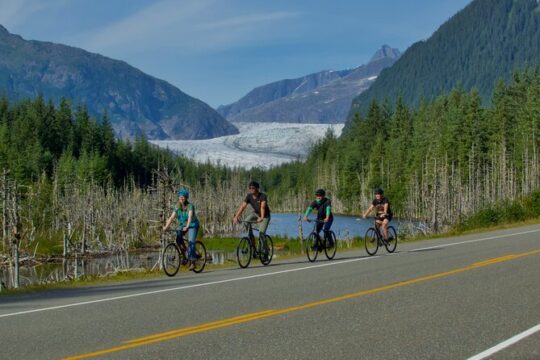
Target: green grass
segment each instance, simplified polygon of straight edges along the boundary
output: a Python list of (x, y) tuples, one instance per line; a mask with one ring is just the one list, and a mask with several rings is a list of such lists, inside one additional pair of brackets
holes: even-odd
[[(0, 296), (5, 296), (43, 291), (47, 290), (102, 285), (142, 279), (164, 278), (165, 274), (161, 270), (128, 271), (109, 276), (85, 276), (75, 280), (47, 284), (33, 285), (18, 289), (3, 289)], [(399, 242), (408, 242), (423, 241), (441, 238), (466, 235), (536, 224), (540, 223), (540, 217), (536, 216), (519, 221), (510, 221), (510, 218), (492, 223), (480, 222), (474, 227), (457, 226), (451, 230), (446, 232), (432, 235), (400, 236)], [(275, 252), (280, 260), (301, 256), (305, 256), (302, 250), (301, 241), (297, 238), (273, 237)], [(228, 238), (207, 238), (203, 239), (208, 250), (235, 252), (239, 238), (226, 237)], [(364, 243), (362, 237), (356, 237), (351, 240), (338, 242), (338, 252), (363, 249)], [(204, 272), (228, 268), (238, 267), (235, 260), (220, 264), (207, 264)], [(510, 214), (521, 213), (515, 211), (515, 207), (510, 207), (510, 212), (501, 207), (503, 213)], [(186, 270), (181, 269), (180, 277)], [(487, 216), (482, 212), (482, 217)], [(493, 213), (488, 213), (490, 218)], [(476, 214), (471, 217), (475, 219)]]
[(71, 288), (117, 283), (134, 280), (157, 278), (165, 276), (163, 272), (158, 270), (148, 270), (142, 271), (128, 271), (120, 272), (114, 275), (108, 276), (82, 276), (76, 280), (72, 280), (45, 284), (36, 284), (23, 287), (16, 289), (12, 288), (8, 289), (4, 289), (0, 292), (0, 296), (4, 296), (37, 292), (47, 290)]

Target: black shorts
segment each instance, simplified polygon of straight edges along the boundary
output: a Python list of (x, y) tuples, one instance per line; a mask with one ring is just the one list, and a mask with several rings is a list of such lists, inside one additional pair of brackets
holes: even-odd
[(382, 221), (386, 219), (388, 219), (389, 223), (392, 220), (393, 216), (392, 214), (388, 214), (387, 216), (378, 216), (375, 218), (379, 221)]

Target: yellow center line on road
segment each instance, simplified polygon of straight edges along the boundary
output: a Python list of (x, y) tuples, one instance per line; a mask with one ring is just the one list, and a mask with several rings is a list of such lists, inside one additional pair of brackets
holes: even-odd
[(67, 360), (84, 359), (135, 348), (176, 338), (222, 328), (288, 313), (320, 306), (389, 290), (432, 280), (445, 277), (499, 263), (513, 260), (532, 255), (540, 254), (540, 249), (517, 254), (507, 255), (475, 263), (468, 266), (448, 271), (420, 277), (396, 283), (376, 288), (361, 291), (337, 297), (326, 299), (297, 306), (276, 310), (268, 310), (230, 318), (160, 333), (123, 342), (123, 345), (118, 346), (98, 351), (65, 358)]

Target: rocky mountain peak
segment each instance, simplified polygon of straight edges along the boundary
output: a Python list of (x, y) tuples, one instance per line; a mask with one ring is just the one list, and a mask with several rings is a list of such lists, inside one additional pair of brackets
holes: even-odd
[(385, 44), (378, 50), (375, 53), (372, 57), (370, 61), (371, 62), (373, 62), (386, 58), (396, 59), (400, 57), (401, 53), (399, 50), (390, 46)]

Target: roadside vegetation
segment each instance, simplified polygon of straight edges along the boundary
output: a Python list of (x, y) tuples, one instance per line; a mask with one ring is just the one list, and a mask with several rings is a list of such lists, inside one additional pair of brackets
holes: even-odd
[[(269, 196), (272, 211), (302, 212), (311, 198), (313, 189), (323, 187), (330, 193), (335, 213), (360, 213), (372, 199), (372, 188), (382, 186), (398, 217), (423, 222), (427, 237), (442, 233), (465, 231), (529, 220), (540, 217), (539, 195), (540, 183), (540, 68), (531, 68), (514, 74), (510, 83), (499, 82), (493, 94), (490, 107), (484, 108), (478, 93), (474, 90), (467, 93), (458, 88), (429, 102), (425, 101), (417, 108), (409, 108), (399, 97), (393, 104), (388, 101), (372, 103), (366, 115), (356, 114), (342, 137), (337, 138), (331, 133), (314, 146), (307, 160), (283, 165), (267, 171), (231, 169), (207, 164), (198, 164), (155, 147), (142, 137), (129, 141), (116, 139), (107, 116), (98, 120), (90, 118), (83, 105), (73, 109), (67, 99), (56, 105), (41, 98), (14, 102), (0, 97), (0, 269), (13, 268), (16, 257), (25, 261), (42, 256), (72, 257), (122, 252), (148, 247), (157, 247), (165, 241), (160, 229), (175, 200), (174, 191), (179, 187), (189, 187), (206, 239), (239, 230), (231, 224), (232, 213), (245, 194), (245, 184), (251, 179), (258, 179)], [(277, 246), (295, 255), (301, 245), (294, 240), (275, 241)], [(234, 241), (222, 240), (230, 251)]]

